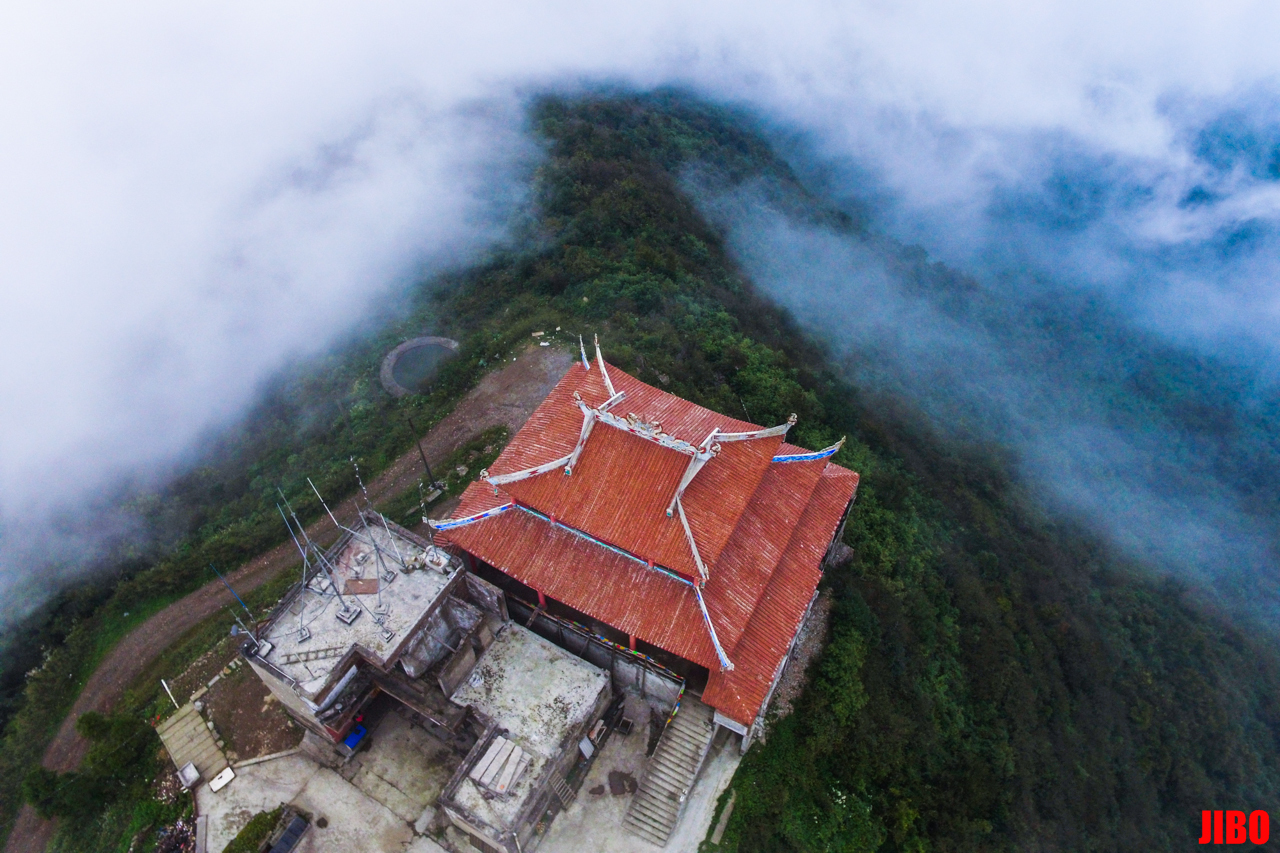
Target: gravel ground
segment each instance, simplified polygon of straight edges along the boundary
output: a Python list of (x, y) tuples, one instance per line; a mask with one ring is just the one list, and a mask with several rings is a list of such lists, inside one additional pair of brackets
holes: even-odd
[[(150, 662), (194, 625), (226, 605), (227, 591), (220, 581), (213, 581), (151, 617), (121, 640), (92, 674), (44, 755), (42, 764), (53, 771), (68, 772), (79, 767), (89, 744), (74, 731), (75, 722), (84, 712), (109, 712), (132, 681), (142, 673)], [(506, 367), (489, 374), (421, 442), (428, 459), (438, 462), (477, 433), (494, 426), (505, 425), (515, 434), (575, 360), (572, 353), (556, 348), (531, 346)], [(288, 540), (231, 573), (228, 580), (240, 591), (251, 591), (295, 563), (296, 553)], [(411, 449), (367, 486), (374, 504), (397, 494), (417, 483), (421, 466), (417, 448)], [(5, 848), (6, 853), (33, 853), (44, 849), (52, 835), (53, 823), (40, 820), (29, 806), (23, 807)], [(310, 538), (322, 540), (334, 532), (332, 523), (325, 516), (307, 529)], [(355, 503), (349, 499), (333, 509), (337, 515), (355, 516)]]

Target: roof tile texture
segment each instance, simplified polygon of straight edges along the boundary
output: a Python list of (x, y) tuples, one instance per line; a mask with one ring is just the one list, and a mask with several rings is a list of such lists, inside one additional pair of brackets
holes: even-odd
[(764, 590), (744, 632), (729, 655), (736, 665), (732, 672), (713, 670), (701, 700), (748, 727), (756, 718), (811, 601), (822, 574), (821, 563), (832, 536), (857, 485), (858, 474), (831, 464), (825, 470), (780, 562)]
[[(718, 660), (691, 587), (517, 508), (487, 520), (448, 531), (449, 540), (526, 585), (614, 627), (711, 669), (719, 668)], [(506, 501), (504, 497), (494, 499), (492, 487), (476, 482), (467, 489), (455, 514), (460, 518)]]
[[(600, 539), (688, 577), (699, 576), (679, 517), (665, 515), (690, 459), (688, 455), (598, 422), (572, 475), (553, 472), (503, 486), (504, 490), (517, 500)], [(714, 564), (782, 440), (775, 438), (722, 444), (719, 455), (703, 467), (685, 492), (682, 502), (704, 564)], [(575, 364), (491, 468), (492, 475), (507, 474), (536, 466), (571, 453), (581, 431), (583, 416), (573, 398), (575, 390), (590, 407), (602, 405), (609, 395), (597, 370), (587, 371)], [(699, 446), (716, 426), (725, 432), (748, 432), (759, 428), (752, 424), (727, 418), (654, 388), (612, 367), (610, 377), (625, 397), (611, 409), (617, 415), (635, 414), (648, 423), (660, 423), (664, 432)]]

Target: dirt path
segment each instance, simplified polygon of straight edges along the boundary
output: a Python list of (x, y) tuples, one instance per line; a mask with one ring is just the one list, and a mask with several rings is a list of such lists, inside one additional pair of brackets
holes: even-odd
[[(226, 605), (230, 596), (221, 582), (215, 580), (162, 610), (125, 636), (108, 654), (88, 680), (43, 757), (43, 766), (62, 773), (77, 769), (89, 746), (74, 730), (75, 721), (87, 711), (109, 712), (127, 687), (158, 656), (189, 629)], [(573, 362), (573, 355), (553, 348), (530, 347), (505, 368), (489, 374), (421, 442), (429, 461), (438, 462), (474, 435), (493, 426), (505, 425), (515, 433)], [(235, 588), (248, 593), (298, 560), (292, 542), (287, 541), (242, 566), (228, 577)], [(397, 494), (414, 485), (421, 476), (421, 461), (416, 447), (398, 459), (367, 487), (374, 504)], [(40, 820), (29, 806), (23, 806), (6, 846), (5, 853), (29, 853), (45, 850), (55, 824)], [(327, 516), (308, 527), (309, 537), (322, 539), (335, 531)], [(351, 517), (356, 511), (352, 498), (333, 508), (338, 517)]]

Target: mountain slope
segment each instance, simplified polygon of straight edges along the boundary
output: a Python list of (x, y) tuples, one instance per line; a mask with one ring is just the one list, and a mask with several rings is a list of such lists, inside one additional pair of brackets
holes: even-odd
[[(850, 433), (841, 461), (865, 474), (846, 538), (856, 557), (826, 580), (835, 597), (833, 637), (798, 708), (746, 761), (734, 785), (739, 795), (723, 848), (743, 850), (944, 849), (1182, 849), (1198, 832), (1201, 808), (1262, 808), (1277, 791), (1280, 676), (1275, 655), (1250, 632), (1199, 610), (1184, 589), (1125, 562), (1090, 533), (1021, 505), (999, 455), (946, 444), (905, 403), (858, 393), (778, 309), (767, 305), (726, 255), (721, 236), (698, 215), (680, 180), (693, 167), (726, 185), (760, 179), (791, 185), (796, 181), (743, 119), (673, 95), (543, 102), (535, 113), (552, 159), (544, 171), (541, 257), (491, 270), (455, 297), (471, 323), (504, 304), (553, 311), (568, 326), (606, 326), (611, 358), (682, 395), (727, 412), (744, 409), (759, 423), (799, 412), (798, 440), (813, 447)], [(857, 233), (861, 224), (812, 201), (806, 214)], [(921, 254), (898, 245), (902, 258)]]
[[(738, 797), (721, 849), (741, 851), (1076, 849), (1183, 849), (1198, 835), (1200, 809), (1264, 808), (1279, 790), (1280, 667), (1263, 634), (1202, 609), (1188, 591), (1120, 558), (1092, 533), (1025, 505), (1001, 449), (948, 442), (907, 401), (855, 385), (857, 352), (839, 363), (755, 288), (730, 257), (723, 235), (689, 196), (690, 174), (727, 188), (763, 179), (787, 188), (796, 213), (857, 236), (865, 227), (808, 192), (745, 117), (673, 93), (548, 97), (531, 106), (531, 123), (548, 156), (535, 179), (536, 203), (520, 246), (446, 282), (424, 282), (405, 297), (404, 317), (463, 343), (430, 414), (441, 417), (447, 395), (460, 392), (537, 330), (600, 335), (611, 362), (651, 383), (713, 409), (769, 424), (798, 412), (795, 442), (817, 448), (850, 436), (837, 461), (864, 475), (845, 538), (854, 556), (823, 581), (833, 597), (832, 635), (795, 710), (747, 755), (733, 784)], [(177, 561), (149, 553), (134, 577), (178, 591), (193, 583), (204, 530), (227, 568), (279, 538), (268, 525), (277, 480), (288, 485), (314, 466), (329, 475), (325, 490), (350, 490), (344, 461), (349, 453), (388, 457), (409, 447), (398, 417), (429, 402), (387, 403), (375, 389), (376, 356), (399, 331), (394, 325), (289, 376), (238, 432), (237, 450), (175, 485), (176, 514), (186, 519)], [(932, 270), (921, 252), (877, 236), (880, 250)], [(334, 393), (358, 393), (356, 405), (328, 410), (317, 404), (333, 375)], [(945, 269), (933, 283), (964, 291), (964, 278)]]

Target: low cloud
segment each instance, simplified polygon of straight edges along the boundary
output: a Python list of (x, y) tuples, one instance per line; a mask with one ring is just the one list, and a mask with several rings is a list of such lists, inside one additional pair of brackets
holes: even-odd
[[(1280, 614), (1273, 564), (1277, 540), (1275, 519), (1249, 495), (1262, 483), (1280, 483), (1280, 458), (1272, 447), (1274, 414), (1252, 412), (1248, 371), (1222, 367), (1220, 375), (1171, 399), (1176, 407), (1199, 405), (1206, 397), (1222, 410), (1170, 412), (1167, 388), (1149, 386), (1149, 379), (1172, 384), (1200, 371), (1199, 357), (1171, 350), (1161, 339), (1128, 325), (1132, 318), (1117, 309), (1099, 308), (1065, 281), (1042, 281), (1018, 294), (984, 292), (976, 282), (914, 262), (900, 247), (876, 235), (833, 229), (788, 215), (798, 205), (778, 202), (779, 189), (756, 184), (726, 192), (700, 187), (703, 209), (724, 227), (734, 254), (752, 278), (830, 346), (856, 382), (868, 392), (908, 400), (942, 438), (1006, 448), (1023, 488), (1039, 503), (1099, 531), (1135, 559), (1211, 592), (1225, 605), (1273, 620)], [(1194, 419), (1207, 413), (1215, 422), (1208, 429)]]
[[(1098, 295), (1136, 327), (1176, 346), (1243, 365), (1265, 384), (1280, 320), (1274, 285), (1277, 198), (1268, 158), (1276, 138), (1277, 9), (1262, 3), (927, 3), (706, 4), (486, 3), (449, 10), (410, 4), (173, 5), (9, 4), (0, 11), (0, 110), (0, 240), (6, 332), (0, 342), (0, 569), (6, 589), (50, 556), (53, 537), (32, 532), (52, 516), (99, 506), (114, 483), (152, 479), (183, 464), (201, 433), (238, 418), (262, 381), (290, 359), (319, 351), (350, 329), (406, 277), (466, 262), (501, 238), (537, 150), (525, 131), (524, 99), (545, 88), (676, 85), (755, 112), (793, 152), (806, 178), (833, 199), (869, 210), (874, 231), (919, 244), (997, 293), (1034, 277)], [(1047, 407), (1026, 417), (1051, 422), (1062, 404), (980, 339), (918, 314), (931, 308), (903, 301), (861, 260), (868, 273), (859, 287), (881, 324), (877, 344), (904, 366), (930, 346), (963, 345), (978, 369), (961, 399), (993, 394), (976, 377), (1001, 376)], [(893, 380), (928, 405), (938, 379), (923, 360)], [(1090, 420), (1068, 419), (1061, 438), (1094, 447)], [(751, 213), (738, 223), (772, 240), (786, 224)], [(1176, 525), (1189, 516), (1156, 501), (1142, 512)], [(830, 237), (792, 230), (793, 246)], [(858, 247), (824, 246), (835, 258)]]

